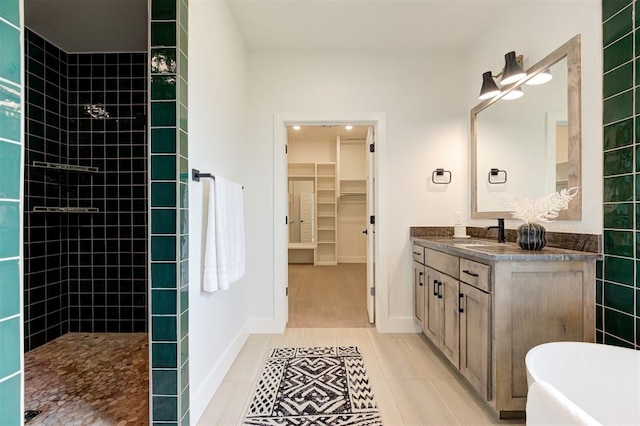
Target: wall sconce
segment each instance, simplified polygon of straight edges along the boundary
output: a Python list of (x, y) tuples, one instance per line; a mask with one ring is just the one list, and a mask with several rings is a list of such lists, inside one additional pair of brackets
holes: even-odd
[[(522, 67), (523, 55), (516, 55), (514, 50), (505, 54), (505, 66), (501, 72), (494, 76), (492, 75), (491, 71), (483, 73), (483, 81), (479, 97), (480, 100), (484, 100), (492, 98), (500, 94), (501, 91), (493, 78), (501, 78), (500, 84), (504, 86), (520, 80), (527, 76)], [(504, 99), (516, 99), (522, 96), (523, 92), (520, 90), (519, 94), (515, 94), (510, 97), (505, 96)]]
[(535, 75), (525, 82), (525, 84), (530, 85), (540, 85), (546, 83), (552, 79), (553, 77), (549, 69), (540, 72)]

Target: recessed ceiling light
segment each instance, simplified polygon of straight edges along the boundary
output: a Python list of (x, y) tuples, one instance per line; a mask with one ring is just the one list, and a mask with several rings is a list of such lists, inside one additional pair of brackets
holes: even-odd
[(345, 128), (347, 130), (352, 130), (353, 128), (353, 126), (351, 125), (346, 125)]
[(295, 125), (294, 124), (293, 129), (297, 131), (298, 129), (299, 131), (301, 127), (299, 125)]

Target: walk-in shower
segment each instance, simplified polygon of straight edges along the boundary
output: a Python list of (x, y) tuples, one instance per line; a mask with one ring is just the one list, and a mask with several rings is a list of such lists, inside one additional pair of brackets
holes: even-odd
[[(64, 45), (65, 36), (52, 36), (32, 8), (47, 7), (44, 1), (25, 1), (25, 58), (24, 291), (25, 409), (41, 411), (28, 424), (93, 424), (97, 422), (142, 424), (148, 422), (148, 212), (147, 107), (148, 65), (145, 39), (141, 49), (104, 50), (104, 42), (100, 48), (77, 51)], [(72, 20), (58, 23), (59, 33), (74, 32)], [(94, 34), (77, 34), (77, 38), (110, 37), (110, 33), (98, 32)], [(55, 6), (74, 7), (73, 2), (60, 2)], [(147, 21), (140, 21), (141, 25), (146, 35)], [(78, 16), (71, 9), (66, 16)]]

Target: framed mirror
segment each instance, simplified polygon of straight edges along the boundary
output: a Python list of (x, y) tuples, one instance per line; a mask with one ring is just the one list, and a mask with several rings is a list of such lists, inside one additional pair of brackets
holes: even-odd
[[(501, 217), (510, 218), (510, 208), (502, 202), (500, 198), (521, 197), (533, 198), (558, 191), (564, 188), (581, 187), (581, 47), (580, 34), (576, 36), (527, 70), (527, 76), (523, 80), (502, 88), (502, 93), (494, 98), (483, 101), (471, 110), (471, 218), (476, 219)], [(580, 220), (582, 216), (582, 198), (580, 190), (567, 209), (562, 211), (558, 220)], [(528, 84), (537, 74), (550, 72), (553, 78), (544, 84), (536, 85)], [(521, 90), (523, 94), (521, 98), (509, 100), (504, 98), (507, 94)]]

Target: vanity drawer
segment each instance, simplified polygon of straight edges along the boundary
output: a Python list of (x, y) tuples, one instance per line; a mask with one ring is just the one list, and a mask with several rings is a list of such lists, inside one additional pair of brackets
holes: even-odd
[(459, 271), (460, 280), (480, 289), (486, 292), (490, 292), (490, 266), (466, 259), (460, 259)]
[(424, 247), (413, 244), (412, 247), (412, 252), (413, 260), (423, 264), (425, 263), (424, 258)]
[(426, 248), (425, 249), (425, 264), (434, 269), (455, 278), (459, 278), (459, 257)]

